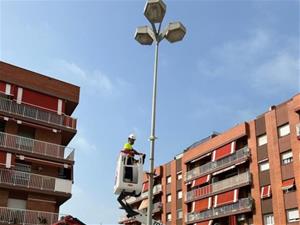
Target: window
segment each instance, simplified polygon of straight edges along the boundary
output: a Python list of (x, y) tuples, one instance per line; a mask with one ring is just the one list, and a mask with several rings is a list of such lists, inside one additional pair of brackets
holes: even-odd
[(182, 191), (178, 191), (177, 194), (177, 199), (182, 199)]
[(281, 154), (282, 165), (285, 165), (291, 163), (293, 160), (293, 154), (291, 150), (286, 152), (285, 152)]
[(182, 219), (183, 218), (183, 214), (182, 209), (178, 209), (180, 210), (177, 210), (177, 219)]
[(167, 221), (171, 221), (172, 218), (171, 213), (167, 213)]
[(271, 197), (271, 185), (269, 185), (261, 187), (261, 199), (263, 199)]
[(264, 225), (274, 225), (275, 224), (274, 221), (274, 215), (272, 214), (268, 214), (264, 215)]
[(170, 184), (171, 182), (171, 176), (168, 176), (167, 179), (167, 184)]
[(167, 202), (171, 202), (172, 200), (171, 194), (168, 194), (167, 197)]
[(287, 135), (290, 134), (290, 128), (289, 124), (285, 124), (285, 125), (279, 127), (278, 130), (279, 137), (282, 137)]
[(287, 210), (287, 219), (288, 223), (292, 222), (299, 221), (299, 213), (298, 208), (294, 209)]
[(261, 172), (269, 170), (269, 162), (267, 161), (259, 164), (260, 170)]
[(178, 172), (180, 173), (177, 173), (177, 180), (182, 180), (182, 172)]
[(267, 135), (265, 134), (263, 135), (258, 137), (258, 146), (263, 146), (261, 145), (267, 144)]

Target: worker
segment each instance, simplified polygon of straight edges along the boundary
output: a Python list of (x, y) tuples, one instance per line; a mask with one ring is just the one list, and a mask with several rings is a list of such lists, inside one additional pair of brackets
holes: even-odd
[[(124, 146), (122, 152), (128, 155), (127, 160), (127, 165), (135, 165), (133, 164), (137, 161), (134, 158), (135, 155), (145, 155), (142, 153), (140, 153), (134, 149), (133, 148), (134, 142), (135, 144), (136, 137), (134, 134), (130, 134), (128, 137), (128, 142), (124, 144)], [(133, 178), (133, 174), (132, 167), (126, 167), (125, 169), (125, 173), (124, 180), (128, 182), (132, 182)]]
[[(140, 153), (133, 148), (136, 138), (134, 134), (130, 134), (128, 137), (128, 142), (124, 144), (124, 146), (121, 152), (127, 155), (127, 164), (125, 165), (124, 182), (132, 183), (134, 182), (133, 173), (133, 168), (129, 165), (133, 165), (137, 162), (134, 157), (136, 155), (142, 155), (143, 157), (143, 164), (145, 160), (145, 154), (141, 153)], [(117, 200), (121, 204), (122, 208), (126, 210), (128, 219), (129, 218), (139, 214), (133, 210), (130, 205), (127, 204), (125, 200), (125, 202), (122, 201), (128, 196), (131, 196), (132, 194), (136, 195), (133, 193), (129, 193), (124, 190), (120, 193), (120, 194)], [(130, 166), (125, 166), (128, 165)]]

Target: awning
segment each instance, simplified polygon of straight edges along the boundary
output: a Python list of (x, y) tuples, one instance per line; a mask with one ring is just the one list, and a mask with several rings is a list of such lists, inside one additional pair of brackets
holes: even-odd
[(294, 178), (287, 180), (283, 181), (282, 186), (282, 190), (287, 190), (293, 188), (295, 184), (295, 179)]
[(234, 203), (238, 201), (238, 189), (236, 189), (234, 190), (217, 195), (214, 198), (214, 207), (217, 207), (223, 205)]
[(208, 175), (198, 178), (197, 179), (192, 181), (192, 185), (190, 186), (193, 187), (191, 188), (196, 187), (209, 182), (211, 176), (209, 175)]
[(194, 163), (202, 159), (211, 155), (211, 152), (207, 153), (203, 155), (201, 155), (201, 156), (197, 158), (192, 160), (191, 162), (190, 160), (190, 163)]
[(261, 187), (261, 199), (267, 198), (271, 196), (271, 185), (266, 185), (268, 186)]
[(229, 167), (228, 167), (222, 170), (216, 171), (218, 172), (213, 173), (213, 176), (217, 175), (232, 169), (236, 167), (236, 165), (234, 165)]
[(149, 188), (149, 182), (145, 182), (143, 185), (142, 193), (143, 192), (147, 192)]
[(207, 198), (203, 199), (193, 202), (192, 205), (192, 212), (200, 212), (208, 209), (211, 208), (212, 202), (212, 197)]
[(230, 143), (217, 149), (213, 151), (212, 160), (212, 161), (216, 161), (229, 155), (235, 152), (236, 145), (235, 141), (234, 141)]
[(212, 225), (213, 224), (213, 220), (208, 220), (210, 221), (205, 221), (198, 223), (193, 224), (195, 225)]
[(144, 199), (141, 203), (138, 209), (138, 210), (142, 210), (148, 207), (148, 201), (149, 203), (148, 199)]
[(0, 81), (0, 93), (1, 91), (4, 95), (5, 94), (6, 88), (6, 83)]

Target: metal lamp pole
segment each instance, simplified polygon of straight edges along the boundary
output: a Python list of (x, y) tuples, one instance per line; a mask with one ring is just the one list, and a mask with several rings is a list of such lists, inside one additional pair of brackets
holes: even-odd
[[(152, 203), (153, 195), (154, 171), (154, 154), (156, 135), (155, 137), (156, 114), (157, 83), (158, 57), (159, 44), (165, 37), (170, 43), (176, 42), (182, 40), (186, 32), (186, 28), (179, 22), (173, 22), (168, 25), (162, 33), (161, 31), (161, 25), (166, 11), (166, 7), (165, 3), (161, 0), (148, 0), (145, 5), (144, 12), (145, 17), (150, 21), (151, 27), (147, 26), (139, 27), (136, 29), (135, 38), (140, 44), (145, 45), (150, 45), (155, 41), (155, 51), (154, 68), (153, 83), (152, 106), (151, 126), (150, 145), (150, 155), (149, 159), (150, 163), (149, 180), (148, 200), (147, 221), (147, 225), (152, 225), (152, 221), (153, 201)], [(156, 28), (156, 24), (158, 24), (158, 28)]]

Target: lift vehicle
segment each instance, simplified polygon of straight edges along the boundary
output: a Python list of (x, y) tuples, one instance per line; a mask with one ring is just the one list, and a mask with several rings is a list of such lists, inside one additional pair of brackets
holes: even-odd
[(65, 216), (60, 219), (57, 223), (53, 224), (54, 225), (86, 225), (86, 224), (82, 222), (79, 219), (75, 218), (71, 217), (73, 216), (67, 215), (69, 216)]
[[(147, 213), (134, 209), (126, 202), (126, 198), (132, 196), (137, 197), (141, 194), (142, 190), (143, 182), (143, 176), (144, 172), (143, 167), (145, 159), (145, 155), (143, 156), (137, 156), (139, 157), (134, 163), (130, 163), (129, 155), (121, 152), (118, 159), (117, 164), (115, 181), (114, 190), (114, 194), (119, 195), (118, 201), (122, 207), (126, 212), (128, 218), (133, 219), (139, 222), (144, 225), (148, 224), (147, 223)], [(132, 177), (129, 179), (125, 175), (127, 170), (131, 170)], [(158, 221), (153, 220), (152, 225), (164, 225)]]

